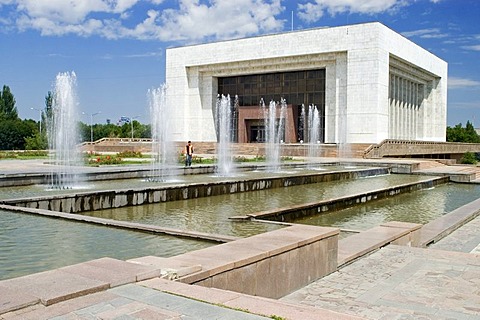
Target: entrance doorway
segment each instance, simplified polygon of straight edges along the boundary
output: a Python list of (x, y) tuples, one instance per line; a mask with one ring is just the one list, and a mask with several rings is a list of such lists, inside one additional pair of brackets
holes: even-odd
[(250, 139), (249, 143), (250, 142), (264, 143), (266, 140), (265, 130), (265, 126), (263, 125), (252, 125), (254, 126), (250, 126), (250, 131), (249, 135)]

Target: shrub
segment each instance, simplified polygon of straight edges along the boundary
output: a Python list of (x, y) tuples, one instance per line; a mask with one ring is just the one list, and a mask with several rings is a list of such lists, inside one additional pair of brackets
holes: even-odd
[(125, 151), (117, 153), (117, 156), (123, 158), (141, 158), (143, 157), (142, 153), (138, 151), (139, 152), (133, 151)]
[(474, 153), (470, 152), (466, 152), (463, 156), (461, 160), (461, 163), (464, 164), (475, 164), (477, 163), (477, 159)]
[(99, 156), (92, 158), (91, 157), (88, 161), (88, 164), (93, 165), (99, 166), (100, 165), (110, 165), (121, 164), (122, 162), (122, 158), (115, 156), (105, 155), (107, 156)]

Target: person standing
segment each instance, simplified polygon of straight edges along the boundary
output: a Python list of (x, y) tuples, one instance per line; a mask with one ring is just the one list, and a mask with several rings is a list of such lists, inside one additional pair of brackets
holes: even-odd
[(185, 147), (185, 155), (186, 157), (185, 162), (185, 166), (191, 166), (193, 153), (194, 152), (194, 148), (191, 142), (192, 141), (188, 141), (186, 146)]

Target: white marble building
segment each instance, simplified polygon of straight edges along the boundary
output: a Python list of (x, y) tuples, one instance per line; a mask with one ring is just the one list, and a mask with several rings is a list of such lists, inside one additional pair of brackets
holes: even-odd
[[(214, 114), (217, 93), (237, 95), (244, 101), (239, 107), (258, 105), (255, 99), (262, 96), (268, 102), (272, 97), (285, 96), (292, 97), (293, 108), (299, 108), (302, 103), (319, 105), (322, 110), (322, 143), (378, 143), (385, 139), (436, 141), (445, 141), (447, 90), (447, 63), (379, 22), (345, 26), (306, 30), (167, 49), (166, 64), (167, 102), (173, 106), (172, 125), (176, 141), (216, 141)], [(266, 76), (281, 80), (282, 84), (259, 84)], [(239, 124), (239, 130), (257, 130), (258, 126)], [(298, 112), (294, 114), (292, 120), (298, 131)], [(308, 79), (315, 70), (321, 79)], [(294, 80), (287, 83), (290, 74)], [(230, 91), (219, 92), (219, 88)], [(294, 92), (290, 95), (282, 90)]]

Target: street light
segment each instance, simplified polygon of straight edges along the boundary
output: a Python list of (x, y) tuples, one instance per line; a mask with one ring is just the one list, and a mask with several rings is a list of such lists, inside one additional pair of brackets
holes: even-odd
[(34, 110), (39, 111), (40, 116), (39, 125), (39, 131), (41, 135), (42, 129), (42, 110), (37, 108), (31, 107), (31, 110)]
[(81, 113), (85, 115), (90, 115), (90, 129), (91, 137), (90, 141), (93, 146), (93, 118), (96, 114), (97, 115), (101, 113), (101, 111), (97, 111), (99, 112), (89, 114), (84, 112)]
[(131, 117), (130, 116), (131, 130), (131, 138), (133, 142), (134, 129), (133, 126), (133, 120), (138, 118), (140, 117), (138, 114), (137, 116)]

